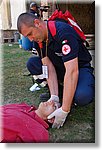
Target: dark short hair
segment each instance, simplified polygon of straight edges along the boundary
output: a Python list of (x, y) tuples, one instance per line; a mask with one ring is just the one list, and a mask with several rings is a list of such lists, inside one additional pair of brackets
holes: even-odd
[(19, 32), (21, 33), (22, 24), (23, 25), (25, 25), (29, 27), (34, 26), (34, 20), (37, 19), (38, 19), (38, 17), (31, 13), (24, 13), (20, 14), (17, 20), (17, 27)]
[(30, 4), (30, 8), (34, 7), (39, 8), (35, 2), (31, 2)]

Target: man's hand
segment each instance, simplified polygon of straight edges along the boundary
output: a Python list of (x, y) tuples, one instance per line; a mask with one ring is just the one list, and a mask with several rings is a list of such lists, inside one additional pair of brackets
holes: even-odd
[(54, 117), (55, 117), (54, 124), (53, 122), (52, 128), (58, 128), (58, 129), (63, 126), (64, 123), (69, 112), (66, 112), (62, 110), (62, 107), (60, 107), (60, 108), (55, 110), (52, 114), (51, 114), (46, 118), (50, 119)]
[(56, 110), (57, 109), (60, 107), (59, 98), (57, 95), (51, 95), (50, 99), (47, 101), (54, 101), (55, 103)]

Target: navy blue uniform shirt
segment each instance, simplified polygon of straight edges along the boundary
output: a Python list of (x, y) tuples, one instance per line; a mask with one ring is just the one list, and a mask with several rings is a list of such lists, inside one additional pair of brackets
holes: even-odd
[[(78, 62), (79, 68), (82, 67), (84, 67), (85, 64), (89, 63), (92, 59), (90, 54), (87, 49), (84, 45), (82, 40), (76, 32), (71, 26), (66, 23), (58, 21), (55, 22), (56, 28), (56, 34), (53, 38), (52, 35), (48, 27), (48, 42), (47, 55), (50, 59), (54, 65), (56, 69), (57, 70), (63, 72), (63, 71), (65, 72), (64, 62), (66, 62), (75, 58), (78, 57)], [(47, 56), (46, 55), (46, 45), (44, 42), (43, 46), (43, 50), (42, 48), (43, 53), (43, 57)]]

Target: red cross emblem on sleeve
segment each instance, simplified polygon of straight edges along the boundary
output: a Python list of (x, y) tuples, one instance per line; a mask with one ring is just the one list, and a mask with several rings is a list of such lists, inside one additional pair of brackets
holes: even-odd
[(66, 54), (70, 53), (71, 49), (69, 45), (65, 44), (65, 46), (64, 44), (62, 48), (62, 52), (64, 55), (68, 55)]

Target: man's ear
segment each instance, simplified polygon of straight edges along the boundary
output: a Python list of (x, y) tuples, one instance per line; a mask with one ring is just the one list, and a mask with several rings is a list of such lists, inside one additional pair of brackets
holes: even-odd
[(34, 22), (35, 27), (39, 27), (40, 25), (40, 21), (37, 19), (35, 19)]

